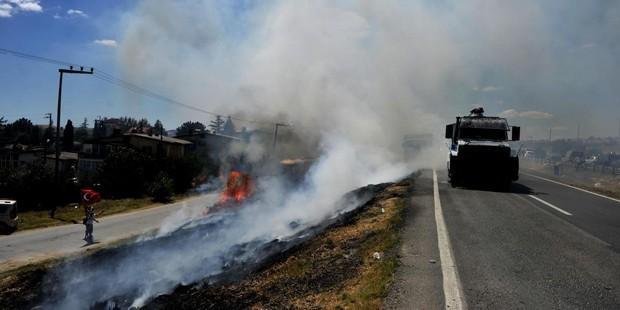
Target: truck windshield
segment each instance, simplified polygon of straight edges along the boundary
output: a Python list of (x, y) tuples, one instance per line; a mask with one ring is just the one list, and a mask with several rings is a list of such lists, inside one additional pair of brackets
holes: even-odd
[(507, 140), (508, 125), (505, 119), (494, 117), (462, 117), (459, 123), (459, 138), (462, 139), (484, 140), (503, 141)]
[(484, 140), (503, 141), (507, 140), (507, 131), (503, 129), (474, 128), (461, 128), (460, 131), (459, 138), (462, 139)]

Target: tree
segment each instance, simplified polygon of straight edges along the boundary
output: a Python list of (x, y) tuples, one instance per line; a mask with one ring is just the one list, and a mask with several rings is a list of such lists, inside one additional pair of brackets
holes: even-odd
[(156, 121), (153, 127), (154, 133), (158, 135), (166, 135), (165, 129), (163, 126), (163, 125), (160, 120), (156, 120)]
[(177, 135), (186, 135), (191, 134), (197, 131), (203, 132), (206, 128), (205, 125), (199, 122), (186, 121), (188, 122), (184, 122), (181, 126), (177, 128)]
[(80, 125), (76, 131), (75, 129), (75, 140), (77, 141), (84, 142), (88, 137), (88, 122), (87, 118), (84, 118), (84, 120)]
[(24, 118), (20, 118), (11, 124), (12, 130), (19, 132), (30, 132), (33, 126), (32, 122), (28, 119)]
[(99, 180), (103, 187), (105, 193), (116, 198), (129, 197), (138, 197), (143, 195), (146, 191), (148, 184), (153, 181), (157, 173), (158, 167), (153, 157), (147, 154), (138, 151), (131, 148), (120, 147), (112, 150), (104, 160), (103, 164), (99, 172)]
[(102, 118), (99, 119), (94, 121), (93, 130), (93, 136), (94, 138), (98, 138), (105, 137), (106, 135), (106, 129), (104, 123), (107, 119), (108, 118), (100, 119)]
[(119, 124), (121, 132), (124, 133), (130, 130), (130, 129), (138, 127), (138, 122), (135, 118), (129, 117), (120, 117), (119, 120), (120, 124)]
[(73, 149), (74, 135), (74, 128), (72, 124), (72, 121), (69, 119), (66, 124), (63, 132), (62, 145), (63, 149), (66, 151), (70, 151)]
[(41, 206), (51, 205), (54, 201), (53, 197), (56, 197), (53, 174), (50, 169), (46, 169), (45, 165), (41, 162), (33, 162), (33, 163), (14, 168), (8, 168), (0, 169), (0, 196), (7, 197), (18, 200), (20, 209), (31, 210)]
[(228, 117), (225, 123), (224, 122), (222, 133), (226, 134), (227, 135), (235, 135), (236, 133), (235, 125), (234, 124), (231, 117), (229, 115)]
[(4, 130), (3, 135), (7, 138), (21, 144), (29, 144), (36, 143), (40, 141), (40, 131), (35, 129), (35, 127), (31, 121), (25, 118), (20, 118), (12, 123), (5, 126)]
[(141, 118), (137, 123), (137, 128), (142, 130), (143, 129), (147, 129), (151, 127), (151, 126), (147, 119), (145, 118)]
[(154, 201), (165, 202), (169, 202), (171, 197), (174, 193), (174, 181), (164, 172), (160, 172), (152, 183), (149, 185), (148, 190), (149, 195), (153, 198)]
[(211, 121), (210, 125), (209, 126), (214, 133), (220, 133), (222, 130), (224, 123), (224, 121), (220, 115), (217, 115), (215, 120)]
[(174, 159), (168, 158), (162, 163), (162, 167), (174, 181), (174, 190), (178, 193), (183, 193), (192, 186), (192, 180), (200, 174), (205, 166), (203, 158), (190, 154), (182, 158)]

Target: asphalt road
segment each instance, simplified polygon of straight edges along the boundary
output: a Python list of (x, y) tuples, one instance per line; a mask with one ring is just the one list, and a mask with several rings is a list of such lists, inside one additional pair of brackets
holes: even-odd
[[(464, 300), (462, 308), (477, 309), (620, 309), (620, 202), (614, 201), (522, 173), (519, 181), (513, 184), (510, 192), (498, 192), (483, 188), (453, 188), (448, 184), (446, 172), (438, 171), (438, 189), (442, 212), (451, 244), (451, 249), (458, 274), (458, 284)], [(435, 203), (428, 192), (434, 185), (428, 171), (417, 180), (417, 189), (412, 198), (412, 207), (406, 219), (401, 250), (401, 265), (397, 272), (395, 284), (386, 301), (386, 307), (394, 309), (446, 309), (444, 294), (446, 283), (442, 283), (442, 266), (437, 249), (437, 227), (434, 221)]]
[(28, 264), (51, 258), (64, 257), (68, 255), (76, 254), (110, 244), (117, 241), (151, 232), (163, 225), (164, 229), (169, 225), (174, 225), (176, 218), (198, 214), (206, 206), (213, 204), (217, 198), (215, 195), (204, 195), (174, 203), (130, 213), (113, 215), (100, 218), (100, 223), (94, 223), (94, 234), (95, 244), (88, 245), (82, 238), (84, 237), (84, 226), (80, 224), (67, 225), (19, 232), (6, 236), (0, 236), (0, 272)]

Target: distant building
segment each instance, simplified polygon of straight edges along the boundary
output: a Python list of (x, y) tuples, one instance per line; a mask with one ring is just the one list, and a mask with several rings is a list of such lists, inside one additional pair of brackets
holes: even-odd
[(45, 152), (45, 149), (41, 147), (34, 147), (18, 144), (8, 144), (0, 148), (0, 168), (4, 169), (7, 168), (13, 168), (21, 166), (26, 164), (30, 164), (42, 158)]
[(193, 144), (187, 149), (193, 152), (205, 153), (214, 158), (219, 158), (228, 151), (231, 144), (242, 142), (242, 139), (237, 137), (214, 133), (209, 131), (203, 131), (190, 134), (180, 135), (176, 137), (185, 140), (189, 141)]
[(170, 158), (181, 158), (186, 154), (186, 149), (192, 145), (192, 142), (176, 138), (164, 136), (139, 133), (126, 133), (119, 135), (114, 135), (107, 137), (96, 138), (85, 141), (81, 150), (78, 166), (79, 176), (81, 180), (93, 180), (110, 151), (119, 147), (129, 147), (144, 153), (156, 156), (160, 156)]
[(94, 125), (93, 134), (95, 138), (108, 137), (116, 134), (121, 134), (122, 127), (122, 123), (120, 119), (116, 118), (108, 118), (104, 119), (94, 120)]
[(148, 154), (155, 155), (159, 155), (171, 158), (180, 158), (184, 156), (186, 147), (192, 144), (192, 142), (176, 138), (166, 136), (143, 134), (145, 133), (125, 133), (125, 134), (93, 139), (84, 144), (83, 151), (93, 157), (105, 158), (109, 149), (105, 146), (123, 146), (130, 147)]
[(184, 156), (186, 147), (192, 144), (192, 142), (186, 140), (170, 137), (158, 135), (151, 135), (138, 133), (123, 134), (124, 141), (131, 146), (146, 153), (154, 155), (160, 154), (165, 157), (174, 158), (180, 158)]
[[(78, 171), (79, 156), (78, 153), (70, 152), (61, 152), (59, 156), (59, 169), (62, 174), (70, 173), (72, 177), (77, 175)], [(46, 157), (45, 165), (50, 169), (54, 169), (56, 156), (54, 152), (46, 154), (45, 159)]]

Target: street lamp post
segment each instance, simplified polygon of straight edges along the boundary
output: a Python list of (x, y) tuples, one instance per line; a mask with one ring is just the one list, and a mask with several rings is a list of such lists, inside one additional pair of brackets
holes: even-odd
[(277, 141), (278, 129), (280, 127), (285, 127), (289, 126), (288, 124), (278, 123), (276, 123), (275, 126), (273, 142), (273, 149), (274, 153), (275, 153)]

